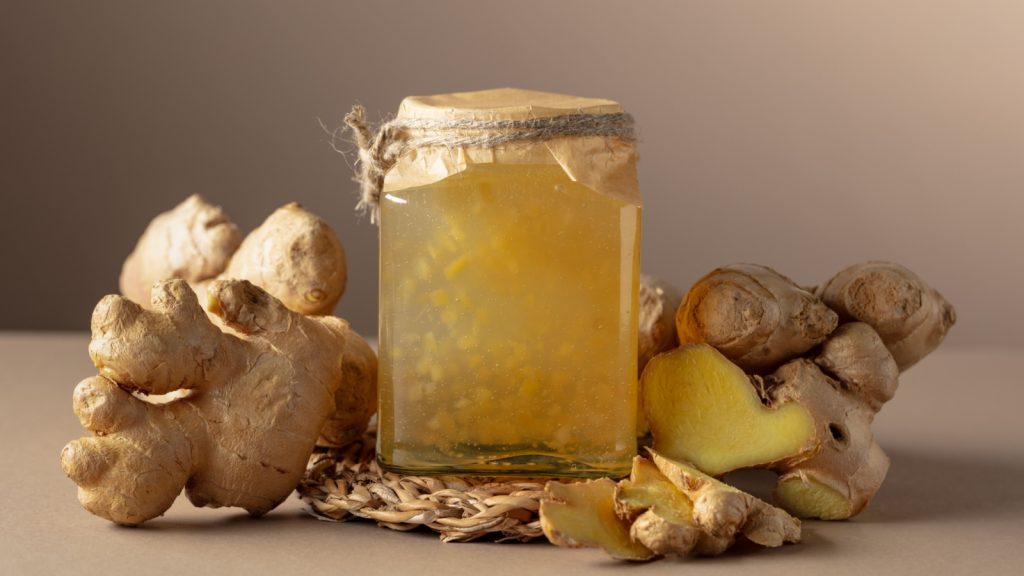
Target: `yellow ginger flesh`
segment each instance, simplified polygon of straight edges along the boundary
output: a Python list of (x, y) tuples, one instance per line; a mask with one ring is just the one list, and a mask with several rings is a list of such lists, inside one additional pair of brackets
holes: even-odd
[(545, 534), (552, 543), (566, 547), (601, 547), (613, 557), (626, 560), (647, 560), (656, 556), (652, 551), (631, 539), (629, 524), (616, 514), (615, 503), (616, 483), (609, 479), (602, 478), (585, 482), (566, 484), (554, 481), (548, 482), (545, 488), (545, 497), (540, 506), (541, 524)]
[(380, 383), (381, 405), (380, 451), (384, 464), (398, 470), (426, 472), (456, 468), (464, 472), (615, 476), (627, 473), (635, 451), (637, 358), (636, 289), (638, 266), (639, 207), (601, 195), (570, 179), (558, 165), (476, 165), (437, 184), (387, 195), (382, 199)]
[(815, 436), (815, 421), (805, 408), (794, 403), (769, 408), (762, 403), (748, 376), (710, 345), (698, 344), (685, 346), (654, 358), (648, 365), (642, 377), (643, 402), (654, 439), (654, 449), (671, 458), (691, 462), (701, 470), (715, 476), (737, 469), (795, 457), (812, 447)]

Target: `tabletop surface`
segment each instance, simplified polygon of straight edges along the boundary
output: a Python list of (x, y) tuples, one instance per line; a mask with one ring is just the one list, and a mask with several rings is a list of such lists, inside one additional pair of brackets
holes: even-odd
[[(96, 373), (87, 356), (87, 334), (0, 333), (0, 492), (4, 504), (0, 517), (0, 574), (227, 574), (250, 573), (313, 574), (580, 574), (625, 569), (638, 573), (722, 574), (745, 570), (764, 576), (775, 574), (1024, 574), (1024, 388), (1019, 366), (1024, 349), (943, 348), (906, 373), (896, 397), (878, 415), (873, 430), (892, 460), (888, 479), (872, 505), (856, 519), (844, 522), (805, 521), (802, 544), (730, 554), (715, 559), (665, 560), (635, 566), (612, 561), (596, 550), (564, 550), (544, 543), (518, 544), (475, 543), (443, 544), (430, 532), (397, 533), (364, 521), (329, 523), (310, 518), (295, 497), (262, 519), (252, 519), (238, 509), (194, 509), (182, 496), (166, 515), (139, 528), (121, 528), (89, 514), (77, 504), (74, 484), (62, 474), (57, 456), (65, 443), (85, 434), (71, 410), (71, 393), (78, 380)], [(747, 477), (744, 481), (764, 484), (769, 478)]]

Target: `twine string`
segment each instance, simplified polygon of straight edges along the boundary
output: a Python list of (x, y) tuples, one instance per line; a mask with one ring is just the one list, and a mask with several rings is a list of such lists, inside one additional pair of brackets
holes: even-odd
[(374, 134), (368, 125), (364, 107), (356, 104), (343, 120), (353, 133), (358, 148), (357, 179), (361, 188), (357, 210), (370, 213), (371, 222), (379, 224), (379, 204), (385, 176), (403, 153), (411, 149), (425, 147), (472, 147), (491, 148), (515, 142), (543, 141), (561, 137), (578, 137), (591, 136), (623, 139), (631, 142), (635, 140), (632, 116), (626, 113), (593, 114), (575, 113), (556, 116), (515, 120), (500, 120), (396, 118), (383, 123)]

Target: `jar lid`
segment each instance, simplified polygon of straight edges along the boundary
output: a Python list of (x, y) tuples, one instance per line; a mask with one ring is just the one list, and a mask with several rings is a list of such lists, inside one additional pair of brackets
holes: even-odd
[(397, 115), (399, 119), (419, 119), (518, 120), (559, 116), (569, 114), (601, 114), (620, 113), (624, 111), (620, 104), (612, 100), (581, 97), (547, 92), (510, 88), (500, 88), (478, 91), (407, 97), (402, 101)]

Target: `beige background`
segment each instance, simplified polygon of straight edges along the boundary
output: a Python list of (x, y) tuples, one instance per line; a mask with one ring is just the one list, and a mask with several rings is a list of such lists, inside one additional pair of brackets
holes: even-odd
[(149, 219), (196, 191), (221, 204), (247, 230), (287, 200), (300, 201), (335, 224), (349, 252), (351, 286), (338, 311), (364, 332), (375, 332), (376, 230), (352, 214), (355, 192), (345, 160), (332, 152), (316, 118), (336, 126), (352, 102), (363, 102), (375, 119), (393, 112), (404, 95), (511, 85), (619, 99), (637, 118), (641, 131), (641, 183), (646, 202), (643, 267), (685, 286), (715, 265), (740, 260), (768, 263), (806, 284), (822, 280), (844, 264), (871, 257), (905, 262), (942, 290), (959, 308), (961, 321), (949, 342), (963, 344), (1024, 343), (1020, 219), (1024, 212), (1024, 4), (1017, 2), (505, 2), (371, 2), (9, 2), (0, 7), (0, 161), (2, 281), (0, 287), (0, 329), (86, 329), (92, 304), (115, 287), (120, 263)]

